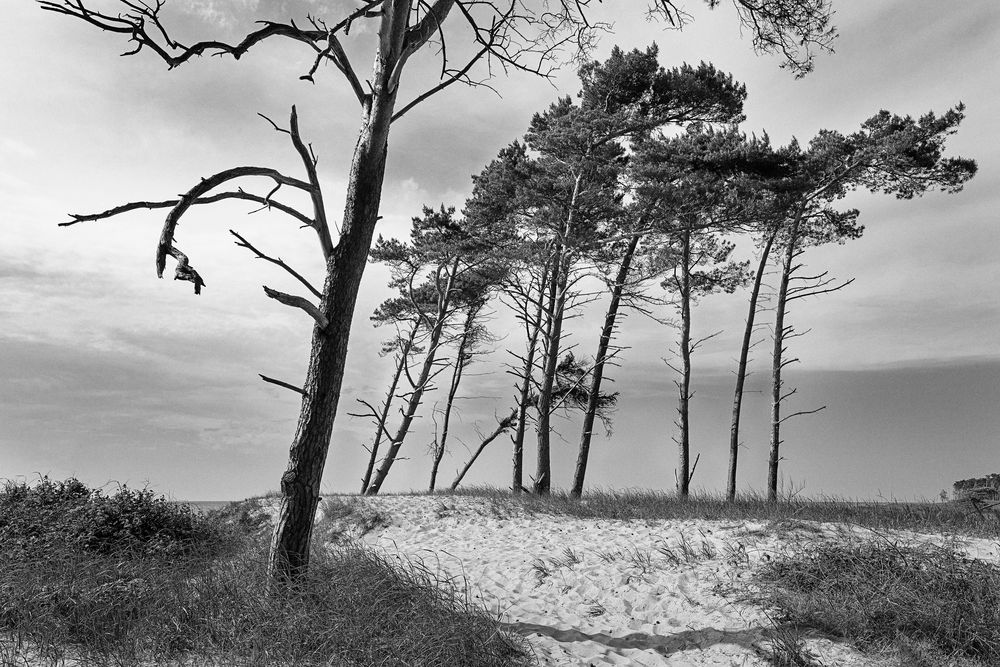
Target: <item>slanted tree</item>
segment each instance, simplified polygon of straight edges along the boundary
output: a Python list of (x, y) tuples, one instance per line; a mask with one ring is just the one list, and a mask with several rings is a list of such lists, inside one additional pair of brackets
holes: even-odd
[[(268, 289), (267, 295), (284, 304), (304, 310), (314, 321), (307, 378), (301, 387), (278, 381), (302, 395), (300, 414), (281, 485), (282, 497), (271, 547), (269, 574), (277, 581), (296, 577), (306, 569), (319, 492), (344, 375), (351, 321), (379, 213), (391, 125), (419, 103), (456, 82), (473, 83), (472, 72), (477, 65), (548, 75), (559, 53), (567, 47), (584, 53), (609, 26), (589, 20), (590, 0), (533, 3), (526, 0), (471, 2), (467, 0), (366, 0), (334, 22), (307, 16), (307, 23), (264, 21), (235, 45), (215, 39), (190, 43), (178, 40), (160, 16), (164, 1), (117, 0), (118, 11), (95, 9), (91, 0), (38, 0), (42, 9), (74, 18), (106, 32), (125, 36), (131, 45), (128, 55), (147, 51), (174, 68), (205, 54), (241, 57), (258, 44), (280, 37), (304, 44), (312, 62), (302, 79), (312, 82), (321, 64), (331, 63), (343, 74), (362, 111), (361, 125), (348, 174), (344, 210), (337, 241), (333, 238), (312, 151), (301, 138), (294, 109), (287, 131), (304, 167), (308, 180), (296, 179), (269, 167), (234, 167), (205, 178), (176, 200), (133, 202), (95, 214), (75, 215), (69, 224), (105, 218), (136, 209), (169, 209), (156, 250), (156, 270), (162, 277), (168, 254), (176, 261), (175, 278), (192, 282), (197, 294), (206, 283), (174, 241), (177, 222), (193, 206), (234, 198), (255, 202), (290, 215), (317, 233), (326, 272), (320, 289), (306, 285), (320, 303)], [(811, 70), (815, 48), (828, 48), (834, 36), (829, 0), (778, 0), (763, 4), (746, 0), (734, 0), (740, 22), (748, 28), (757, 50), (779, 53), (798, 76)], [(433, 39), (440, 41), (441, 78), (412, 100), (398, 105), (397, 99), (406, 64)], [(274, 190), (264, 196), (242, 189), (212, 192), (235, 181), (252, 176), (307, 193), (313, 209), (309, 215), (273, 199)], [(342, 42), (356, 23), (376, 23), (372, 69), (369, 77), (358, 77)], [(462, 65), (448, 58), (455, 50), (443, 48), (447, 36), (463, 35), (474, 44)], [(652, 0), (648, 10), (675, 25), (684, 17), (670, 0)], [(718, 0), (705, 0), (711, 8)]]
[[(641, 143), (665, 126), (692, 123), (733, 123), (742, 119), (742, 108), (746, 93), (745, 88), (727, 75), (704, 63), (697, 68), (687, 65), (666, 70), (657, 63), (657, 49), (655, 45), (642, 52), (638, 50), (625, 53), (616, 48), (606, 62), (593, 62), (581, 68), (581, 107), (597, 115), (590, 123), (603, 127), (596, 141), (630, 144)], [(614, 278), (604, 273), (610, 298), (599, 340), (591, 382), (591, 404), (586, 407), (571, 492), (575, 498), (581, 495), (588, 462), (593, 429), (606, 365), (614, 352), (611, 343), (622, 304), (641, 300), (640, 291), (634, 289), (643, 280), (635, 281), (631, 276), (636, 254), (644, 237), (649, 234), (649, 201), (620, 207), (619, 215), (609, 220), (612, 239), (606, 254), (618, 258), (613, 262), (598, 262), (614, 271)], [(630, 187), (626, 175), (625, 192)]]
[(436, 425), (433, 442), (431, 446), (432, 464), (429, 486), (430, 493), (435, 490), (439, 467), (447, 450), (448, 440), (451, 430), (451, 420), (459, 388), (466, 370), (475, 357), (483, 353), (483, 346), (496, 341), (484, 323), (486, 306), (500, 279), (498, 273), (466, 288), (469, 294), (463, 295), (466, 309), (463, 323), (457, 335), (456, 351), (452, 363), (452, 372), (444, 407), (440, 412), (442, 420), (439, 432)]
[(837, 211), (830, 204), (858, 188), (894, 195), (901, 199), (911, 199), (935, 188), (950, 194), (958, 192), (976, 172), (976, 162), (963, 158), (945, 158), (944, 153), (946, 138), (955, 132), (964, 117), (964, 106), (960, 104), (940, 116), (930, 112), (917, 119), (881, 111), (863, 123), (860, 130), (849, 135), (826, 130), (820, 132), (796, 161), (794, 174), (799, 194), (793, 213), (782, 227), (778, 240), (781, 250), (781, 276), (775, 305), (774, 346), (772, 361), (771, 438), (768, 466), (768, 499), (776, 502), (781, 441), (780, 428), (785, 420), (817, 410), (806, 410), (782, 416), (781, 404), (791, 393), (783, 391), (782, 369), (796, 360), (786, 358), (786, 341), (795, 331), (787, 322), (787, 305), (791, 301), (837, 290), (824, 274), (805, 278), (797, 287), (792, 284), (804, 249), (812, 245), (843, 241), (860, 236), (864, 229), (857, 224), (857, 210)]
[[(467, 220), (455, 220), (454, 209), (442, 208), (436, 211), (425, 207), (423, 218), (414, 218), (409, 243), (380, 237), (371, 252), (372, 260), (390, 264), (392, 273), (391, 286), (399, 290), (401, 297), (409, 306), (396, 309), (414, 319), (411, 325), (426, 330), (423, 358), (416, 376), (410, 373), (403, 355), (404, 375), (409, 385), (401, 412), (401, 421), (390, 438), (387, 434), (388, 448), (365, 491), (370, 496), (379, 492), (409, 432), (418, 409), (434, 378), (445, 367), (439, 351), (454, 338), (457, 316), (474, 308), (477, 315), (491, 287), (501, 280), (506, 268), (493, 254), (492, 249), (504, 243), (504, 228), (500, 226), (476, 226)], [(467, 332), (471, 333), (475, 323), (475, 314)]]

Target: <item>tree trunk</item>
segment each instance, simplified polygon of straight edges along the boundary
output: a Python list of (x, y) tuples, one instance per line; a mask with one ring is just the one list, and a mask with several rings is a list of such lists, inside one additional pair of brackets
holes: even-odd
[(393, 70), (400, 59), (410, 6), (409, 0), (395, 0), (386, 4), (380, 27), (380, 42), (373, 69), (372, 89), (351, 165), (340, 240), (327, 260), (326, 273), (320, 309), (329, 322), (323, 330), (317, 325), (313, 328), (311, 351), (298, 423), (289, 454), (289, 463), (280, 483), (282, 495), (270, 549), (269, 574), (274, 581), (287, 581), (303, 574), (308, 566), (312, 530), (320, 495), (320, 487), (344, 375), (350, 330), (358, 293), (378, 215), (387, 154), (389, 129), (397, 91), (391, 84)]
[(768, 501), (777, 502), (778, 472), (780, 457), (780, 426), (781, 422), (780, 411), (782, 399), (782, 377), (784, 344), (786, 329), (784, 322), (789, 282), (792, 270), (792, 263), (795, 256), (798, 227), (798, 219), (791, 229), (782, 265), (782, 272), (776, 306), (772, 368), (772, 387), (771, 438), (768, 471)]
[(436, 360), (436, 354), (440, 346), (451, 289), (451, 280), (444, 298), (445, 302), (438, 312), (438, 318), (432, 331), (428, 344), (428, 348), (416, 383), (407, 401), (400, 424), (390, 442), (389, 449), (374, 477), (369, 485), (366, 495), (377, 495), (398, 455), (399, 451), (413, 421), (431, 378), (431, 374)]
[(547, 495), (551, 488), (551, 465), (550, 454), (552, 393), (559, 357), (562, 325), (567, 295), (572, 251), (567, 248), (567, 243), (572, 234), (577, 201), (580, 191), (582, 176), (576, 175), (566, 220), (557, 243), (553, 269), (549, 304), (550, 308), (548, 327), (546, 333), (545, 363), (542, 387), (539, 392), (538, 407), (536, 476), (533, 487), (534, 492), (539, 495)]
[(622, 294), (629, 275), (632, 261), (641, 236), (636, 234), (631, 239), (622, 259), (611, 293), (611, 300), (609, 304), (596, 355), (588, 403), (584, 417), (579, 450), (570, 496), (578, 498), (581, 496), (588, 462), (592, 433), (596, 415), (600, 400), (600, 393), (606, 359), (616, 324)]
[(401, 355), (398, 359), (393, 379), (387, 393), (381, 414), (377, 418), (377, 430), (374, 438), (369, 460), (362, 482), (360, 493), (366, 494), (377, 459), (378, 451), (382, 437), (386, 433), (389, 412), (403, 371), (419, 327), (419, 323), (415, 323), (401, 349)]
[(517, 403), (517, 425), (513, 439), (512, 494), (520, 494), (523, 488), (523, 446), (529, 407), (534, 360), (537, 349), (538, 339), (541, 330), (544, 307), (544, 287), (548, 278), (548, 258), (539, 279), (539, 291), (538, 302), (534, 318), (528, 323), (527, 318), (527, 304), (525, 310), (528, 333), (527, 351), (524, 361), (523, 375)]
[(567, 288), (568, 273), (564, 264), (564, 248), (560, 248), (556, 257), (552, 273), (549, 294), (548, 320), (545, 336), (545, 340), (543, 376), (538, 398), (537, 448), (536, 471), (533, 490), (537, 495), (547, 495), (551, 488), (551, 465), (550, 454), (552, 395), (560, 348), (561, 333)]
[(681, 328), (680, 349), (682, 360), (681, 378), (678, 384), (679, 393), (678, 412), (678, 426), (680, 430), (678, 439), (679, 455), (679, 472), (676, 482), (679, 496), (686, 499), (689, 495), (690, 471), (689, 412), (691, 363), (690, 338), (691, 316), (690, 308), (691, 294), (691, 229), (685, 229), (682, 235), (682, 267), (680, 291), (681, 301)]
[(466, 363), (465, 357), (468, 342), (479, 308), (474, 305), (470, 305), (464, 325), (458, 348), (444, 414), (441, 434), (435, 445), (429, 488), (430, 492), (434, 493), (439, 466), (445, 453), (451, 414), (458, 389)]
[(770, 254), (773, 243), (777, 235), (778, 226), (775, 230), (768, 236), (756, 271), (750, 297), (748, 314), (740, 352), (740, 357), (736, 377), (730, 439), (730, 454), (727, 485), (727, 498), (730, 502), (735, 501), (741, 412), (745, 381), (747, 374), (748, 357), (752, 337), (760, 290), (764, 273)]
[(453, 491), (457, 488), (469, 470), (480, 455), (488, 445), (511, 426), (517, 417), (518, 410), (515, 408), (510, 415), (499, 423), (495, 431), (484, 439), (463, 468), (458, 474), (450, 488)]

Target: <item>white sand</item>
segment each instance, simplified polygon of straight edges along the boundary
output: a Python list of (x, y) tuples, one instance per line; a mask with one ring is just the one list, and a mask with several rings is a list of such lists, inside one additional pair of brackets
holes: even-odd
[[(513, 514), (509, 506), (479, 498), (439, 498), (416, 496), (384, 496), (373, 498), (345, 498), (388, 516), (392, 525), (375, 529), (361, 538), (371, 545), (467, 581), (471, 594), (491, 609), (500, 611), (509, 627), (525, 636), (545, 666), (630, 665), (654, 666), (767, 665), (761, 650), (771, 624), (763, 609), (741, 600), (741, 586), (756, 564), (824, 534), (831, 536), (843, 530), (834, 525), (800, 523), (785, 530), (769, 529), (763, 522), (583, 520), (564, 516)], [(824, 665), (848, 667), (886, 665), (886, 657), (865, 656), (849, 646), (813, 636), (805, 644)], [(983, 541), (968, 547), (971, 553), (994, 560), (998, 545)]]

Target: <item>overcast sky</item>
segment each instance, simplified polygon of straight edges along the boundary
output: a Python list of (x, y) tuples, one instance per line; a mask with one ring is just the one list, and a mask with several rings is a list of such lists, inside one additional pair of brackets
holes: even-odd
[[(282, 120), (296, 103), (303, 133), (316, 149), (332, 219), (339, 214), (360, 112), (338, 72), (326, 66), (312, 85), (297, 79), (312, 64), (308, 49), (292, 42), (260, 46), (242, 59), (201, 58), (172, 71), (148, 53), (121, 59), (125, 41), (22, 1), (8, 4), (0, 35), (0, 477), (77, 476), (89, 483), (128, 482), (187, 499), (235, 499), (278, 487), (299, 409), (295, 394), (260, 382), (257, 372), (298, 383), (304, 375), (311, 325), (307, 318), (264, 297), (260, 284), (294, 292), (294, 282), (233, 245), (228, 228), (321, 281), (321, 253), (312, 233), (234, 202), (189, 212), (177, 236), (208, 285), (196, 298), (187, 283), (156, 279), (152, 260), (164, 212), (137, 213), (60, 229), (69, 212), (95, 212), (129, 200), (171, 198), (212, 173), (237, 165), (271, 165), (296, 175), (300, 166), (285, 136), (273, 132), (257, 112)], [(782, 469), (786, 483), (811, 495), (930, 498), (957, 479), (1000, 471), (1000, 275), (996, 254), (1000, 246), (1000, 96), (995, 54), (1000, 53), (1000, 4), (987, 0), (942, 4), (937, 0), (836, 1), (837, 53), (818, 56), (815, 73), (797, 81), (771, 57), (756, 56), (727, 5), (713, 11), (689, 0), (693, 22), (680, 33), (644, 20), (637, 1), (611, 0), (603, 9), (616, 25), (595, 54), (658, 42), (663, 66), (706, 59), (748, 85), (746, 132), (767, 132), (775, 143), (808, 139), (821, 127), (849, 132), (881, 108), (912, 116), (966, 102), (967, 116), (948, 153), (977, 159), (981, 171), (962, 193), (904, 201), (858, 194), (844, 204), (861, 208), (866, 234), (848, 245), (808, 251), (807, 266), (856, 282), (839, 293), (796, 306), (790, 317), (797, 328), (813, 331), (791, 343), (800, 363), (788, 369), (787, 382), (798, 387), (796, 410), (828, 405), (826, 411), (787, 424)], [(493, 79), (500, 95), (453, 86), (394, 124), (379, 233), (401, 236), (422, 204), (462, 206), (474, 175), (505, 145), (523, 134), (531, 114), (578, 87), (570, 67), (549, 82), (521, 74)], [(596, 439), (588, 482), (601, 486), (673, 489), (675, 390), (666, 364), (676, 332), (635, 315), (624, 323), (624, 363), (613, 375), (621, 395), (613, 436)], [(733, 370), (747, 294), (705, 298), (694, 311), (696, 335), (725, 330), (695, 357), (692, 446), (702, 456), (693, 486), (716, 491), (724, 488)], [(392, 373), (367, 316), (386, 295), (384, 270), (370, 266), (363, 285), (324, 490), (357, 490), (372, 427), (347, 415), (356, 398), (378, 401)], [(307, 12), (334, 19), (347, 4), (338, 0), (168, 0), (166, 17), (182, 42), (211, 37), (238, 39), (259, 18), (303, 21)], [(512, 405), (512, 379), (502, 371), (507, 349), (523, 345), (509, 334), (468, 378), (457, 435), (469, 445)], [(768, 404), (762, 392), (747, 399), (741, 487), (761, 489), (766, 477)], [(388, 478), (386, 489), (423, 488), (429, 475), (426, 417)], [(510, 449), (504, 438), (474, 468), (468, 481), (508, 485)], [(577, 422), (561, 422), (554, 463), (556, 486), (568, 486), (579, 428)], [(429, 55), (407, 66), (404, 100), (435, 83), (436, 64)], [(601, 302), (570, 328), (582, 355), (596, 347)], [(750, 389), (766, 392), (766, 344), (759, 347)], [(360, 34), (351, 49), (357, 69), (367, 70), (371, 35)], [(457, 441), (441, 472), (446, 481), (467, 456)], [(510, 316), (498, 308), (494, 333), (505, 335)]]

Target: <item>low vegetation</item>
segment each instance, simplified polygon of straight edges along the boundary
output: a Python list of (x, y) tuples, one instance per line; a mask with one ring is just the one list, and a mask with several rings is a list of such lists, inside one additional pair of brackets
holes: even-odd
[(643, 520), (693, 519), (716, 520), (750, 520), (771, 522), (776, 529), (799, 522), (842, 523), (881, 531), (902, 530), (926, 533), (945, 533), (984, 537), (1000, 537), (1000, 514), (993, 512), (978, 512), (960, 503), (854, 501), (836, 498), (810, 499), (789, 492), (777, 502), (770, 502), (764, 495), (755, 493), (743, 494), (731, 502), (722, 494), (694, 493), (684, 500), (675, 494), (643, 490), (592, 490), (579, 500), (564, 492), (554, 491), (548, 496), (529, 494), (511, 495), (509, 490), (483, 486), (456, 490), (447, 495), (484, 497), (491, 500), (495, 513), (510, 513), (516, 511), (572, 516), (587, 519)]
[(127, 665), (152, 664), (201, 665), (518, 665), (532, 662), (520, 640), (501, 631), (495, 616), (469, 602), (463, 584), (418, 565), (401, 562), (353, 543), (315, 551), (308, 574), (293, 586), (277, 589), (267, 576), (266, 543), (260, 538), (262, 514), (253, 504), (206, 516), (143, 491), (122, 488), (111, 494), (89, 489), (77, 480), (55, 481), (43, 478), (34, 484), (8, 483), (0, 493), (0, 559), (0, 665)]
[(968, 667), (1000, 664), (1000, 568), (990, 563), (965, 557), (948, 548), (921, 543), (903, 544), (887, 539), (847, 542), (821, 542), (795, 554), (766, 564), (757, 574), (763, 603), (782, 612), (784, 622), (796, 627), (807, 627), (850, 640), (869, 650), (895, 650), (908, 667)]

